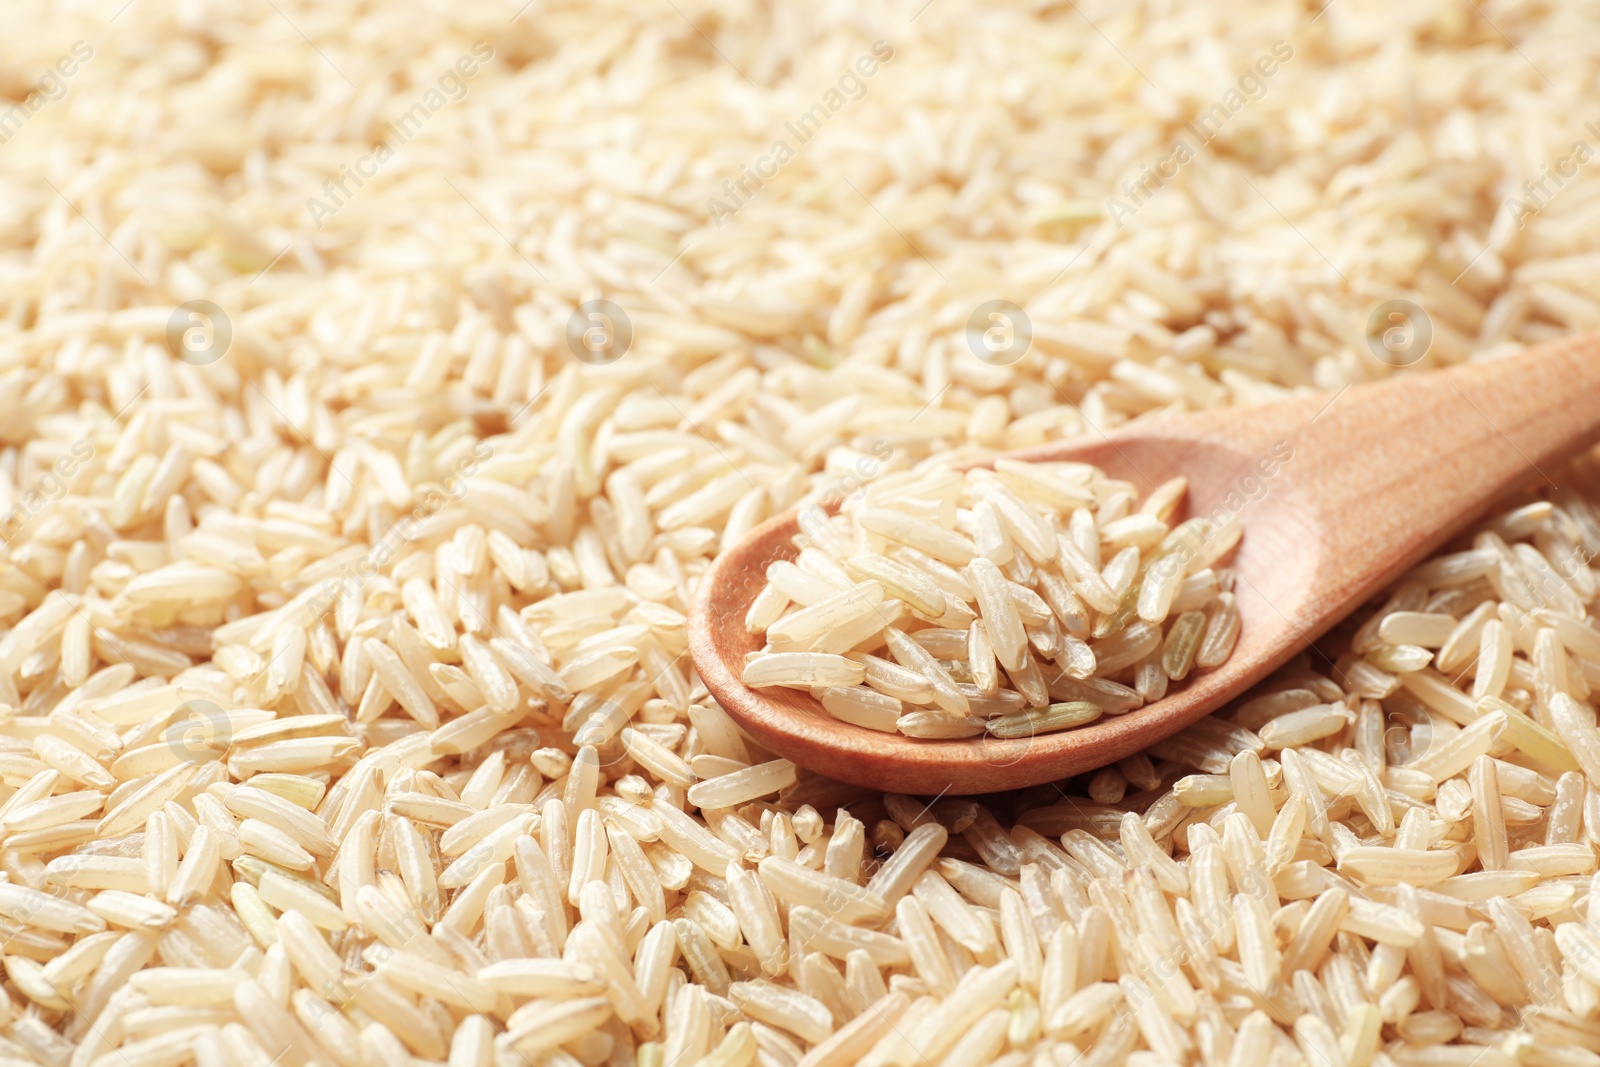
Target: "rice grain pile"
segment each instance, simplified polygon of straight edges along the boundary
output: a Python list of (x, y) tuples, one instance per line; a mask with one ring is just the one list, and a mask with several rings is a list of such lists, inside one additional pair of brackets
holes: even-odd
[[(1600, 479), (1576, 470), (1427, 562), (1335, 638), (1215, 718), (1087, 778), (984, 799), (869, 794), (808, 775), (741, 735), (688, 668), (684, 618), (707, 562), (765, 518), (988, 455), (1181, 410), (1263, 400), (1500, 354), (1600, 325), (1599, 186), (1582, 175), (1600, 66), (1600, 15), (1591, 4), (1245, 0), (1226, 4), (726, 3), (339, 4), (187, 0), (92, 4), (17, 0), (0, 72), (0, 1063), (82, 1067), (330, 1065), (1048, 1067), (1595, 1067), (1600, 1061), (1600, 910), (1591, 906), (1600, 829), (1599, 630)], [(1369, 318), (1398, 299), (1424, 343), (1370, 346)], [(973, 348), (971, 319), (994, 300), (1011, 303), (998, 348)]]
[(1028, 462), (1000, 457), (993, 468), (960, 473), (943, 468), (885, 476), (847, 503), (839, 517), (807, 511), (795, 561), (774, 562), (746, 617), (747, 630), (766, 634), (766, 647), (746, 658), (744, 684), (807, 689), (834, 717), (866, 728), (924, 738), (1021, 738), (1086, 725), (1103, 715), (1128, 712), (1165, 695), (1170, 683), (1224, 662), (1241, 630), (1229, 569), (1218, 565), (1243, 534), (1237, 515), (1172, 522), (1188, 490), (1183, 477), (1162, 484), (1140, 502), (1136, 487), (1085, 464)]

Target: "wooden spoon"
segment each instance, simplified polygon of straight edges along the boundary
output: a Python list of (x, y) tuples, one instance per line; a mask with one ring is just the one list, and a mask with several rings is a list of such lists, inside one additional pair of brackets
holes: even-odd
[(1123, 715), (1107, 716), (1086, 727), (1009, 741), (990, 738), (928, 742), (837, 721), (804, 691), (779, 688), (748, 689), (740, 681), (744, 656), (764, 643), (745, 629), (744, 618), (771, 562), (795, 557), (796, 513), (772, 519), (713, 562), (701, 579), (689, 626), (689, 647), (697, 670), (715, 699), (764, 747), (824, 776), (873, 788), (917, 795), (981, 793), (1036, 785), (1103, 766), (1157, 743), (1243, 693), (1516, 489), (1553, 485), (1548, 475), (1600, 437), (1600, 336), (1552, 345), (1516, 356), (1261, 406), (1227, 408), (1138, 422), (1110, 433), (1018, 452), (1017, 459), (1088, 462), (1147, 491), (1175, 476), (1188, 477), (1190, 515), (1238, 514), (1245, 532), (1233, 562), (1242, 627), (1237, 646), (1225, 664), (1173, 686), (1165, 698)]

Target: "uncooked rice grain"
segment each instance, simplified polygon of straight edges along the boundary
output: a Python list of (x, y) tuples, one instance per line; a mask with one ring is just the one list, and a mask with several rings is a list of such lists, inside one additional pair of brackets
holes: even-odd
[[(799, 509), (806, 547), (770, 569), (744, 623), (774, 647), (749, 680), (806, 689), (843, 722), (934, 737), (1016, 737), (1130, 713), (1226, 661), (1241, 627), (1228, 557), (1296, 442), (1245, 468), (1220, 509), (1185, 514), (1187, 483), (1121, 484), (1083, 465), (986, 460), (1169, 413), (1341, 390), (1397, 371), (1369, 348), (1372, 312), (1392, 299), (1413, 303), (1432, 334), (1404, 374), (1494, 357), (1597, 327), (1594, 187), (1538, 177), (1568, 165), (1599, 34), (1582, 7), (1215, 6), (721, 5), (546, 4), (525, 13), (139, 1), (109, 22), (31, 0), (18, 5), (1, 165), (0, 427), (0, 1061), (80, 1065), (450, 1062), (803, 1067), (1067, 1064), (1580, 1065), (1599, 1048), (1600, 684), (1600, 469), (1583, 461), (1435, 553), (1340, 629), (1217, 715), (1095, 774), (991, 799), (879, 795), (820, 779), (745, 735), (702, 686), (687, 656), (686, 619), (708, 562), (766, 519)], [(632, 347), (576, 360), (597, 299), (627, 315)], [(1028, 347), (979, 358), (991, 299), (1026, 314)]]
[[(1136, 497), (1133, 488), (1081, 464), (1031, 464), (1007, 459), (998, 473), (978, 468), (963, 475), (932, 468), (918, 480), (887, 478), (848, 501), (838, 517), (813, 516), (797, 539), (798, 563), (775, 562), (745, 621), (747, 628), (766, 637), (763, 650), (746, 658), (744, 684), (808, 689), (842, 720), (882, 731), (892, 721), (845, 696), (883, 688), (870, 674), (854, 685), (826, 672), (828, 654), (866, 655), (883, 646), (910, 676), (887, 694), (918, 705), (893, 718), (893, 730), (918, 738), (1020, 737), (1082, 725), (1097, 716), (1005, 714), (1002, 705), (977, 706), (961, 685), (975, 686), (979, 697), (1020, 696), (1036, 709), (1049, 705), (1053, 683), (1126, 675), (1138, 704), (1165, 696), (1173, 669), (1186, 678), (1194, 666), (1215, 667), (1225, 659), (1239, 631), (1226, 589), (1232, 574), (1210, 568), (1239, 538), (1238, 522), (1191, 520), (1180, 537), (1157, 513), (1169, 516), (1182, 500), (1183, 480), (1168, 484), (1136, 519), (1119, 513)], [(1165, 635), (1162, 629), (1191, 570), (1214, 578), (1194, 587)], [(847, 572), (864, 581), (839, 588), (826, 577)], [(1101, 541), (1122, 549), (1101, 569)], [(914, 568), (891, 557), (909, 552), (926, 553)], [(784, 599), (805, 605), (789, 611)], [(1155, 657), (1165, 641), (1172, 651)], [(843, 545), (855, 554), (835, 556)]]

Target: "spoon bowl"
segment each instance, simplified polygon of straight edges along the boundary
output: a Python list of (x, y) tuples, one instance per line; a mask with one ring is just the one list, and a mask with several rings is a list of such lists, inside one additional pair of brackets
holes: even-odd
[(1074, 729), (1013, 739), (922, 740), (838, 721), (805, 691), (773, 687), (753, 691), (741, 682), (744, 657), (764, 644), (743, 622), (772, 562), (794, 558), (798, 516), (794, 511), (769, 521), (715, 560), (700, 580), (689, 628), (690, 655), (712, 695), (762, 746), (824, 776), (872, 788), (917, 795), (986, 793), (1041, 784), (1104, 766), (1169, 737), (1249, 689), (1513, 491), (1550, 482), (1545, 474), (1600, 438), (1600, 339), (1583, 338), (1507, 358), (1260, 406), (1230, 408), (1142, 421), (1105, 434), (1009, 454), (1019, 460), (1088, 462), (1146, 493), (1174, 476), (1188, 478), (1188, 515), (1237, 516), (1245, 531), (1232, 562), (1241, 633), (1229, 660), (1174, 686), (1162, 700)]

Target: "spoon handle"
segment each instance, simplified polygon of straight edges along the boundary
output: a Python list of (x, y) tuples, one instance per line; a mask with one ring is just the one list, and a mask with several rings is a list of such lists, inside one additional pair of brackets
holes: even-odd
[(1358, 405), (1335, 401), (1304, 433), (1304, 474), (1317, 491), (1307, 497), (1322, 535), (1324, 557), (1315, 581), (1318, 605), (1349, 605), (1352, 595), (1366, 595), (1391, 581), (1519, 488), (1555, 488), (1554, 476), (1573, 458), (1600, 439), (1600, 342), (1586, 339), (1505, 359), (1474, 364), (1369, 390)]
[(1309, 641), (1520, 488), (1550, 487), (1564, 464), (1600, 439), (1600, 338), (1586, 337), (1498, 360), (1470, 363), (1432, 374), (1400, 376), (1378, 384), (1256, 408), (1207, 411), (1150, 426), (1123, 445), (1114, 432), (1098, 448), (1115, 450), (1136, 468), (1145, 455), (1187, 453), (1192, 497), (1202, 514), (1220, 500), (1226, 513), (1238, 514), (1248, 531), (1243, 551), (1254, 559), (1238, 568), (1259, 577), (1238, 592), (1242, 600), (1259, 600), (1264, 619), (1274, 619)]

